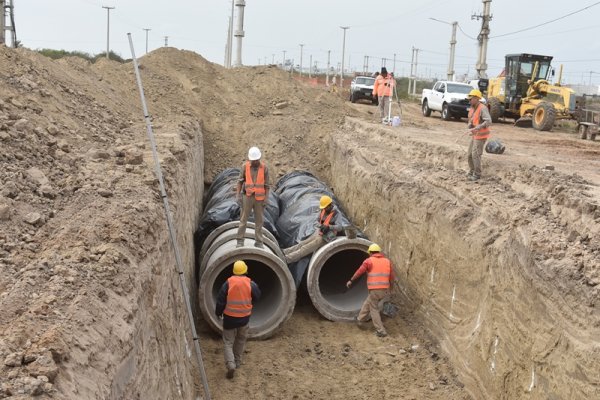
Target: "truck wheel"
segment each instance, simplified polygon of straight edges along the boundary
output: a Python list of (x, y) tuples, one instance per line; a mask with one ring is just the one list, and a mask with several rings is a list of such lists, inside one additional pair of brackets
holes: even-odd
[(429, 109), (427, 100), (423, 100), (422, 108), (422, 112), (425, 117), (430, 117), (432, 112), (430, 108)]
[(356, 103), (357, 100), (356, 95), (357, 94), (353, 93), (352, 92), (350, 100), (352, 103)]
[(587, 134), (588, 126), (582, 124), (580, 125), (579, 126), (578, 131), (579, 131), (581, 139), (585, 140), (586, 138), (587, 140)]
[(488, 105), (492, 122), (495, 123), (502, 117), (502, 107), (501, 103), (498, 98), (490, 97), (492, 98), (488, 98)]
[(534, 129), (542, 131), (550, 131), (553, 127), (555, 121), (556, 115), (555, 109), (552, 103), (546, 102), (540, 102), (536, 107), (533, 114), (533, 119), (532, 124)]
[(451, 116), (448, 104), (446, 103), (442, 105), (441, 118), (446, 121), (449, 121), (451, 118)]

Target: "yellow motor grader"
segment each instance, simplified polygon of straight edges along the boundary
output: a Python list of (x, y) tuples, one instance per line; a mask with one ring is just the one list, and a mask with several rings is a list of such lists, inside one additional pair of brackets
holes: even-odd
[(490, 79), (487, 96), (488, 105), (493, 123), (503, 117), (514, 118), (516, 126), (527, 127), (531, 126), (535, 129), (542, 131), (551, 131), (556, 119), (576, 119), (576, 107), (575, 94), (572, 89), (561, 86), (562, 65), (557, 82), (552, 85), (548, 79), (554, 72), (551, 67), (552, 57), (532, 54), (510, 54), (505, 57), (505, 70), (499, 77)]

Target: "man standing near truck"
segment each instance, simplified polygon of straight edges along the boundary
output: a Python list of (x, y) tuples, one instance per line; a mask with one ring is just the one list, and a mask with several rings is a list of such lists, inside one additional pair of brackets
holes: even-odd
[(394, 78), (388, 73), (386, 68), (382, 66), (380, 75), (375, 79), (373, 94), (377, 96), (379, 101), (378, 105), (381, 119), (382, 123), (387, 124), (390, 122), (386, 116), (386, 112), (389, 108), (395, 82)]
[(468, 149), (468, 159), (469, 171), (466, 178), (470, 181), (478, 181), (481, 176), (481, 159), (486, 140), (489, 138), (490, 134), (491, 117), (488, 108), (481, 102), (482, 94), (480, 90), (474, 89), (470, 91), (468, 96), (470, 104), (470, 108), (468, 114), (468, 134), (472, 137)]

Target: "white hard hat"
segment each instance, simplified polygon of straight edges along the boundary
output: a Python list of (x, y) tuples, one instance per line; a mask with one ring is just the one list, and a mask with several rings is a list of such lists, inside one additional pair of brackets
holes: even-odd
[(248, 159), (252, 161), (261, 159), (261, 152), (258, 147), (251, 147), (248, 152)]

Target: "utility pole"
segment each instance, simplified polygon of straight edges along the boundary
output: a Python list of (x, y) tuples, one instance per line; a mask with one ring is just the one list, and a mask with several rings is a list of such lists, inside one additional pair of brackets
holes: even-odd
[(388, 59), (384, 58), (381, 58), (381, 67), (386, 67), (386, 60)]
[(484, 8), (483, 13), (478, 15), (473, 14), (471, 18), (473, 20), (477, 20), (482, 19), (482, 23), (481, 30), (478, 36), (479, 47), (478, 56), (478, 60), (476, 66), (478, 78), (486, 78), (487, 76), (486, 72), (488, 67), (486, 62), (487, 52), (487, 46), (489, 38), (490, 30), (489, 26), (493, 16), (490, 14), (491, 2), (493, 0), (482, 0)]
[(233, 47), (233, 39), (234, 31), (233, 33), (234, 13), (234, 0), (231, 0), (231, 13), (229, 19), (228, 35), (227, 56), (227, 63), (226, 67), (230, 68), (232, 67)]
[(410, 76), (409, 74), (408, 90), (408, 95), (410, 95), (412, 90), (411, 86), (413, 82), (414, 72), (414, 67), (415, 49), (413, 45), (412, 50), (411, 63)]
[(448, 69), (447, 74), (447, 79), (453, 82), (455, 73), (454, 67), (455, 57), (455, 49), (457, 41), (456, 40), (456, 33), (458, 24), (457, 20), (452, 23), (452, 34), (450, 44), (450, 52)]
[(416, 88), (417, 78), (418, 56), (420, 49), (416, 48), (415, 49), (415, 61), (414, 74), (415, 76), (413, 86), (413, 95), (416, 95)]
[(300, 66), (299, 64), (300, 71), (300, 75), (302, 78), (303, 70), (303, 48), (304, 44), (300, 44)]
[(164, 36), (164, 41), (165, 41), (164, 43), (164, 47), (168, 47), (168, 40), (169, 36)]
[(5, 32), (6, 28), (5, 17), (5, 0), (0, 0), (0, 45), (5, 44)]
[(342, 58), (341, 62), (340, 79), (340, 88), (344, 87), (343, 86), (344, 66), (345, 52), (346, 32), (350, 27), (348, 26), (342, 26), (339, 28), (343, 29), (343, 37)]
[(235, 67), (242, 67), (242, 39), (245, 35), (243, 28), (244, 14), (245, 0), (235, 0), (235, 5), (238, 9), (237, 28), (234, 34), (235, 38), (236, 36), (237, 44), (236, 58)]
[(147, 28), (143, 28), (143, 29), (145, 32), (145, 36), (146, 42), (145, 40), (146, 47), (145, 45), (146, 55), (148, 52), (148, 32), (152, 29)]
[(227, 36), (224, 57), (224, 67), (226, 68), (230, 68), (231, 66), (231, 52), (230, 50), (232, 42), (232, 37), (231, 33), (232, 25), (232, 19), (233, 18), (229, 17), (228, 22), (227, 32)]
[(326, 85), (328, 88), (329, 84), (329, 79), (330, 61), (330, 56), (331, 50), (328, 50), (327, 61), (326, 78)]
[(103, 6), (101, 7), (107, 10), (107, 41), (106, 58), (109, 59), (109, 47), (110, 27), (110, 10), (115, 9), (115, 7)]

